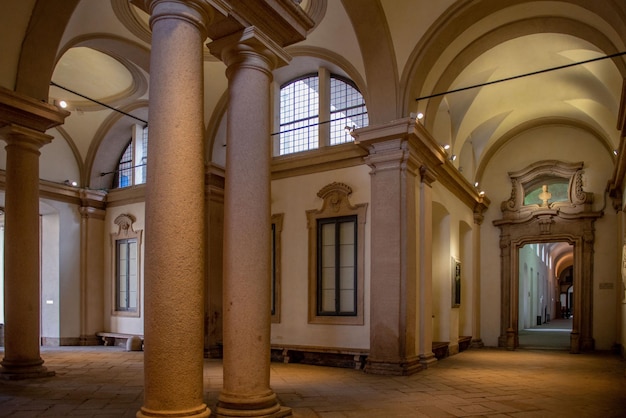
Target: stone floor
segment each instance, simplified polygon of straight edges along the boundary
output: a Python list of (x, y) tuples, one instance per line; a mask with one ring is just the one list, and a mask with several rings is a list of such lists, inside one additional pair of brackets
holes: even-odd
[[(360, 417), (568, 417), (626, 417), (626, 388), (625, 363), (618, 356), (607, 354), (572, 354), (557, 350), (519, 350), (513, 352), (484, 348), (471, 349), (438, 362), (435, 366), (408, 377), (374, 376), (355, 370), (293, 364), (271, 363), (271, 384), (283, 404), (292, 408), (294, 417)], [(143, 352), (126, 352), (120, 347), (66, 347), (41, 349), (48, 368), (57, 372), (55, 377), (22, 381), (0, 381), (0, 417), (133, 417), (142, 404)], [(216, 360), (205, 360), (205, 375), (206, 403), (213, 409), (222, 384), (222, 363)]]

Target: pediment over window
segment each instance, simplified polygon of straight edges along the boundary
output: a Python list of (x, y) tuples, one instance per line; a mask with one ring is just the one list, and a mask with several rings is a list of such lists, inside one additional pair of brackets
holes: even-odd
[(570, 163), (554, 160), (546, 160), (534, 163), (522, 170), (514, 172), (509, 172), (512, 187), (510, 198), (502, 203), (501, 207), (504, 219), (518, 219), (527, 217), (536, 212), (546, 210), (574, 214), (590, 211), (593, 200), (593, 194), (583, 190), (583, 162)]

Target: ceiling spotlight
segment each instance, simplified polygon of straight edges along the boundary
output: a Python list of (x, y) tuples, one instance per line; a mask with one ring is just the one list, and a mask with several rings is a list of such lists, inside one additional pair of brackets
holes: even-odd
[(64, 109), (67, 108), (68, 105), (66, 101), (64, 100), (60, 100), (58, 103), (60, 107)]
[(615, 149), (614, 148), (613, 153), (616, 157), (618, 155), (618, 151), (619, 150)]
[(480, 197), (484, 197), (485, 196), (485, 192), (484, 191), (480, 191), (479, 194)]
[(455, 161), (457, 157), (454, 153), (449, 159), (451, 160), (449, 161)]
[(477, 180), (474, 184), (474, 187), (477, 188), (479, 184), (479, 183)]
[(79, 184), (75, 181), (65, 180), (63, 183), (67, 186), (71, 186), (75, 187)]
[(424, 118), (424, 114), (422, 112), (418, 112), (420, 113), (417, 113), (417, 118), (418, 120), (422, 120)]
[(448, 150), (450, 149), (450, 145), (448, 144), (447, 144), (443, 146), (444, 150)]

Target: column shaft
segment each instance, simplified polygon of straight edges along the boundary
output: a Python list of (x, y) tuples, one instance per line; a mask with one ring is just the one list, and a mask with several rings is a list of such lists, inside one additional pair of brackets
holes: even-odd
[(6, 135), (7, 147), (5, 213), (5, 318), (5, 349), (0, 371), (2, 377), (15, 379), (48, 376), (55, 374), (47, 370), (40, 355), (40, 311), (39, 208), (39, 148), (51, 140), (51, 136), (32, 130), (15, 126)]
[(474, 215), (475, 219), (472, 238), (473, 240), (473, 265), (473, 280), (472, 311), (472, 337), (471, 346), (474, 347), (479, 348), (484, 346), (481, 336), (481, 322), (480, 318), (481, 314), (481, 280), (480, 276), (481, 254), (481, 226), (483, 218), (481, 214), (479, 217), (476, 213)]
[(420, 359), (420, 363), (426, 367), (437, 360), (432, 350), (433, 336), (432, 284), (433, 280), (432, 274), (433, 266), (432, 243), (433, 236), (432, 225), (432, 183), (434, 180), (434, 174), (429, 171), (426, 167), (421, 167), (421, 173), (420, 196), (420, 210), (419, 214), (420, 222), (420, 238), (419, 242), (420, 254), (420, 298), (419, 302), (420, 310), (420, 325), (419, 342), (420, 350), (419, 355)]
[(271, 307), (270, 303), (271, 249), (270, 171), (271, 151), (270, 124), (270, 94), (271, 70), (275, 65), (273, 54), (257, 39), (253, 29), (249, 28), (232, 39), (221, 41), (228, 44), (223, 50), (217, 42), (212, 48), (221, 50), (222, 60), (228, 65), (229, 92), (224, 213), (224, 280), (223, 284), (224, 384), (216, 411), (218, 416), (274, 417), (291, 415), (291, 410), (280, 406), (274, 393), (269, 387), (270, 373), (270, 341)]
[(145, 309), (144, 331), (145, 337), (144, 372), (145, 378), (144, 405), (138, 413), (138, 417), (194, 416), (205, 417), (211, 413), (203, 401), (203, 352), (205, 221), (204, 210), (203, 72), (202, 42), (206, 37), (204, 26), (209, 19), (209, 13), (200, 2), (157, 1), (151, 3), (152, 40), (149, 126), (150, 132), (146, 192)]
[(97, 202), (91, 202), (83, 197), (83, 205), (79, 210), (81, 217), (81, 314), (80, 345), (98, 345), (99, 343), (96, 333), (104, 329), (104, 311), (102, 295), (104, 290), (104, 265), (102, 256), (104, 249), (104, 224), (105, 210), (89, 205)]

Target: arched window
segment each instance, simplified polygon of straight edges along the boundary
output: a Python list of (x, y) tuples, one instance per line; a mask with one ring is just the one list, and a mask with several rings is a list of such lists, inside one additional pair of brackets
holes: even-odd
[(311, 150), (326, 146), (336, 145), (354, 141), (348, 131), (368, 125), (367, 111), (363, 97), (354, 84), (348, 79), (331, 73), (321, 68), (319, 73), (307, 75), (291, 81), (283, 85), (280, 90), (280, 135), (278, 151), (278, 155), (282, 155)]
[(146, 179), (147, 148), (148, 138), (148, 126), (142, 127), (134, 125), (131, 139), (121, 156), (118, 165), (113, 187), (116, 188), (122, 188), (145, 183)]

